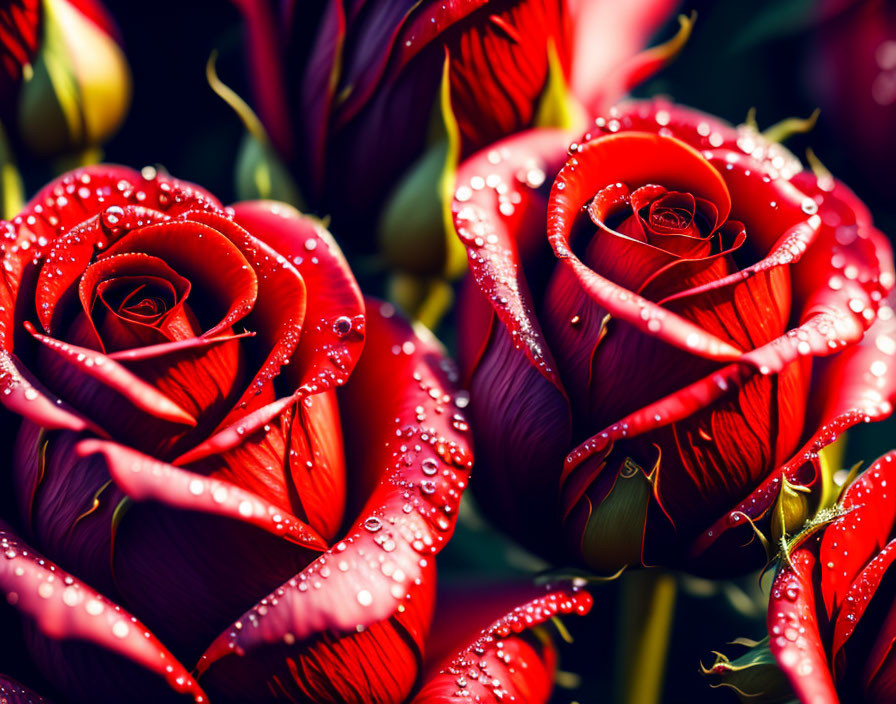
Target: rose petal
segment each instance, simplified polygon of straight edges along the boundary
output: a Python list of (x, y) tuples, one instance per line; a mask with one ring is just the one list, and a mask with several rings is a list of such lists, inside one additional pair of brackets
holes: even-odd
[(584, 615), (590, 610), (592, 599), (588, 592), (570, 592), (556, 591), (523, 604), (495, 622), (444, 663), (441, 670), (429, 678), (414, 700), (414, 704), (435, 704), (455, 698), (468, 697), (476, 701), (498, 703), (508, 698), (513, 701), (540, 703), (547, 702), (552, 689), (555, 655), (549, 644), (527, 640), (519, 635), (525, 630), (537, 626), (556, 616), (573, 613)]
[[(0, 586), (7, 599), (39, 632), (33, 651), (45, 677), (65, 686), (66, 694), (79, 701), (92, 701), (123, 696), (134, 701), (154, 700), (165, 693), (161, 689), (191, 696), (197, 704), (207, 701), (203, 692), (185, 669), (140, 622), (86, 585), (36, 554), (4, 526), (0, 526), (0, 546), (4, 551), (4, 558), (0, 563)], [(64, 658), (64, 654), (72, 655), (68, 640), (80, 641), (80, 656), (77, 661)], [(88, 673), (99, 674), (95, 668), (102, 668), (104, 676), (94, 677)], [(85, 643), (93, 647), (85, 650)]]
[(859, 576), (871, 558), (888, 545), (896, 516), (896, 495), (886, 487), (896, 478), (895, 451), (880, 458), (859, 476), (844, 492), (841, 506), (847, 513), (826, 528), (818, 551), (819, 562), (823, 567), (824, 577), (821, 581), (821, 590), (827, 615), (831, 619), (838, 612), (833, 654), (837, 652), (855, 625), (846, 614), (856, 615), (858, 604), (846, 601), (847, 594), (854, 588), (858, 579), (868, 579)]
[(785, 566), (776, 574), (770, 597), (767, 622), (770, 635), (770, 648), (779, 665), (786, 675), (797, 697), (802, 701), (839, 702), (831, 676), (824, 647), (819, 632), (819, 625), (814, 611), (815, 599), (812, 575), (816, 565), (816, 558), (809, 549), (799, 549), (791, 555), (791, 567)]
[(8, 677), (0, 675), (0, 697), (9, 704), (50, 704), (50, 700), (46, 699), (38, 694)]
[[(193, 296), (201, 296), (204, 306), (194, 306), (205, 313), (208, 319), (201, 321), (208, 337), (212, 336), (230, 327), (245, 317), (256, 303), (259, 287), (257, 275), (239, 249), (217, 230), (198, 222), (198, 218), (190, 221), (167, 221), (132, 231), (113, 244), (100, 257), (100, 261), (119, 254), (140, 252), (159, 258), (191, 283)], [(216, 263), (213, 271), (207, 266), (210, 259)], [(208, 311), (209, 306), (214, 313)]]
[(14, 486), (19, 513), (33, 538), (36, 547), (62, 567), (79, 575), (95, 588), (110, 596), (115, 594), (110, 568), (111, 534), (115, 510), (125, 495), (111, 480), (104, 464), (97, 458), (81, 458), (74, 449), (83, 436), (72, 432), (49, 432), (26, 419), (20, 428), (15, 444), (12, 467)]
[[(276, 681), (289, 697), (328, 701), (401, 700), (414, 684), (422, 640), (433, 603), (433, 557), (450, 535), (470, 462), (467, 437), (450, 409), (452, 387), (439, 366), (445, 362), (433, 340), (416, 337), (404, 321), (382, 317), (378, 302), (368, 301), (368, 340), (357, 369), (340, 397), (347, 447), (358, 453), (347, 457), (359, 499), (367, 502), (347, 537), (239, 620), (254, 627), (227, 629), (209, 648), (197, 666), (207, 687), (229, 700), (266, 696), (268, 683)], [(353, 655), (352, 662), (341, 662), (334, 682), (321, 675), (321, 663), (333, 663), (328, 652)], [(394, 634), (401, 634), (404, 643), (384, 670), (380, 666), (398, 640)], [(371, 637), (359, 637), (357, 626)]]
[[(112, 561), (116, 585), (126, 603), (187, 660), (192, 660), (231, 618), (308, 563), (326, 544), (309, 526), (256, 495), (230, 483), (177, 468), (113, 443), (90, 439), (77, 446), (82, 454), (101, 453), (111, 477), (136, 503), (129, 504), (114, 528)], [(229, 550), (210, 550), (209, 545), (230, 546)], [(191, 535), (189, 542), (177, 536)]]
[(40, 3), (36, 0), (19, 0), (5, 4), (0, 15), (0, 88), (0, 95), (6, 110), (16, 103), (15, 94), (25, 66), (31, 63), (37, 52), (41, 36), (41, 12)]
[[(510, 332), (532, 366), (557, 388), (561, 388), (559, 377), (538, 323), (523, 272), (521, 250), (525, 242), (526, 228), (534, 224), (536, 234), (544, 233), (535, 214), (543, 211), (543, 199), (536, 191), (560, 165), (565, 157), (565, 147), (570, 137), (566, 132), (552, 130), (533, 130), (504, 140), (464, 161), (458, 172), (453, 212), (458, 234), (467, 249), (471, 276), (494, 310), (499, 320)], [(496, 188), (502, 184), (508, 188), (504, 195), (509, 201), (502, 207)], [(485, 187), (485, 175), (492, 175), (493, 186)]]
[[(799, 451), (786, 463), (773, 473), (743, 501), (716, 522), (695, 541), (693, 551), (695, 555), (702, 553), (715, 543), (717, 547), (704, 556), (707, 563), (719, 555), (716, 550), (726, 551), (730, 541), (741, 545), (751, 539), (752, 531), (744, 517), (756, 520), (765, 514), (777, 497), (782, 474), (797, 484), (801, 484), (799, 476), (806, 464), (816, 465), (818, 451), (835, 440), (843, 432), (856, 423), (882, 419), (890, 415), (896, 395), (896, 344), (896, 316), (888, 302), (882, 302), (878, 312), (878, 320), (859, 343), (848, 348), (824, 364), (816, 373), (812, 392), (806, 406), (811, 413), (806, 422), (805, 442)], [(734, 534), (726, 536), (734, 528)]]
[(281, 203), (258, 201), (239, 203), (233, 206), (235, 220), (295, 266), (304, 280), (309, 293), (303, 333), (287, 373), (291, 381), (305, 393), (315, 393), (344, 383), (360, 356), (364, 338), (364, 306), (360, 291), (348, 265), (332, 236), (316, 221)]

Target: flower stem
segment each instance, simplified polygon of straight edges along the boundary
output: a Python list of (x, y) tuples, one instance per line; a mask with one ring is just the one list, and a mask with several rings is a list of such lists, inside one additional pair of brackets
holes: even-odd
[(647, 570), (628, 574), (623, 589), (619, 626), (620, 647), (616, 667), (616, 701), (622, 704), (658, 704), (661, 700), (667, 653), (675, 608), (677, 585), (675, 576), (669, 573)]

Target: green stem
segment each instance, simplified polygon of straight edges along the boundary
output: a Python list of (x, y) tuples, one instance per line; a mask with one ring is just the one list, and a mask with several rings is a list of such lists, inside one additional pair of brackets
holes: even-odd
[(658, 704), (661, 699), (669, 641), (675, 608), (677, 585), (675, 575), (649, 570), (627, 574), (624, 586), (620, 614), (620, 647), (616, 673), (617, 693), (616, 700), (621, 704)]

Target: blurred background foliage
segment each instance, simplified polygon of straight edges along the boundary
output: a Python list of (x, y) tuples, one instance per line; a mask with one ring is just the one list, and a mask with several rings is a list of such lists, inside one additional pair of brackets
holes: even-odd
[[(105, 145), (105, 160), (138, 168), (150, 164), (163, 167), (176, 177), (200, 183), (227, 203), (234, 199), (234, 163), (245, 131), (235, 112), (210, 89), (204, 68), (212, 51), (218, 51), (217, 71), (222, 81), (242, 96), (249, 97), (240, 14), (231, 3), (141, 2), (107, 0), (107, 7), (119, 25), (134, 79), (133, 106), (121, 131)], [(694, 32), (678, 59), (636, 90), (636, 97), (663, 95), (739, 124), (753, 107), (761, 130), (788, 117), (808, 117), (819, 104), (821, 92), (832, 87), (820, 56), (819, 38), (825, 23), (840, 21), (836, 7), (831, 17), (821, 20), (819, 8), (827, 5), (848, 6), (862, 3), (803, 0), (693, 0), (681, 4), (681, 12), (698, 11)], [(765, 635), (764, 595), (758, 574), (735, 582), (719, 583), (680, 577), (666, 675), (664, 704), (737, 701), (729, 691), (711, 691), (698, 666), (713, 663), (712, 651), (739, 637), (759, 639)], [(636, 586), (639, 575), (626, 574), (616, 581), (594, 586), (596, 605), (590, 617), (565, 621), (573, 642), (562, 646), (555, 703), (608, 701), (613, 693), (614, 668), (619, 667), (616, 636), (624, 609), (623, 594)], [(858, 192), (872, 210), (877, 226), (892, 237), (896, 232), (896, 205), (892, 199), (893, 176), (868, 169), (862, 154), (850, 146), (850, 137), (824, 108), (816, 126), (809, 134), (795, 136), (786, 144), (802, 159), (810, 146), (828, 169)], [(486, 526), (468, 498), (457, 534), (440, 558), (443, 579), (527, 577), (548, 567)], [(844, 463), (869, 462), (894, 445), (896, 420), (850, 430)], [(29, 194), (54, 175), (52, 164), (21, 157), (20, 164)], [(356, 267), (365, 289), (382, 294), (382, 279)], [(674, 18), (657, 35), (665, 39), (675, 33), (677, 22)], [(439, 332), (450, 348), (450, 315)], [(725, 652), (735, 658), (744, 648), (730, 645)], [(638, 662), (622, 663), (638, 673)]]

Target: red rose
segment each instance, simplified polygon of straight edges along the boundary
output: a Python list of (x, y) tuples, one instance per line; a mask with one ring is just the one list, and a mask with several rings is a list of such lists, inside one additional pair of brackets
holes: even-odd
[[(589, 108), (619, 99), (632, 82), (642, 80), (661, 65), (673, 48), (636, 55), (655, 31), (669, 17), (676, 3), (665, 0), (645, 0), (623, 4), (602, 0), (464, 0), (460, 2), (397, 0), (364, 3), (332, 2), (322, 6), (290, 2), (277, 16), (273, 2), (236, 1), (246, 18), (255, 103), (274, 144), (295, 165), (305, 197), (317, 212), (331, 213), (338, 233), (355, 247), (371, 247), (371, 227), (381, 215), (382, 245), (393, 264), (416, 273), (441, 273), (446, 257), (438, 181), (446, 170), (452, 173), (457, 159), (510, 134), (537, 124), (557, 124), (567, 109), (566, 93)], [(401, 217), (382, 212), (386, 204), (401, 211)]]
[(884, 704), (896, 699), (896, 663), (892, 650), (896, 632), (895, 591), (892, 566), (896, 550), (892, 535), (896, 513), (896, 496), (892, 489), (896, 474), (896, 452), (890, 452), (872, 465), (847, 488), (839, 506), (839, 516), (820, 531), (810, 536), (790, 556), (789, 564), (783, 564), (772, 585), (768, 612), (769, 646), (800, 702), (810, 703), (864, 702)]
[(450, 535), (470, 464), (465, 423), (454, 403), (451, 367), (435, 341), (415, 334), (390, 305), (364, 300), (339, 250), (321, 224), (280, 203), (249, 202), (225, 209), (206, 191), (157, 173), (105, 166), (71, 172), (43, 189), (14, 221), (2, 224), (4, 281), (0, 289), (0, 398), (9, 412), (4, 425), (16, 434), (11, 465), (20, 533), (34, 548), (3, 527), (0, 584), (9, 604), (24, 616), (25, 630), (3, 630), (7, 649), (22, 649), (67, 701), (168, 701), (176, 691), (214, 700), (402, 701), (416, 685), (435, 593), (435, 556)]
[[(755, 529), (774, 539), (801, 523), (817, 498), (817, 451), (851, 423), (888, 416), (896, 384), (892, 345), (859, 345), (871, 325), (892, 326), (892, 309), (882, 300), (894, 281), (890, 247), (857, 197), (829, 176), (815, 177), (780, 145), (767, 143), (750, 127), (734, 128), (703, 114), (658, 101), (615, 108), (567, 152), (570, 135), (557, 131), (533, 131), (499, 143), (469, 159), (461, 168), (454, 206), (456, 227), (468, 251), (471, 274), (459, 306), (461, 366), (469, 384), (482, 505), (502, 524), (544, 553), (562, 530), (571, 553), (595, 569), (613, 571), (627, 564), (672, 564), (706, 572), (744, 571), (761, 563)], [(779, 497), (786, 520), (771, 520)]]

